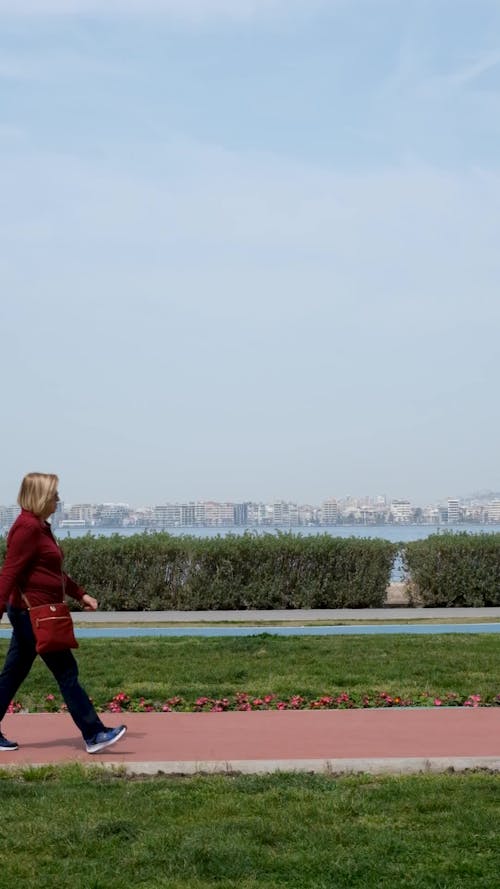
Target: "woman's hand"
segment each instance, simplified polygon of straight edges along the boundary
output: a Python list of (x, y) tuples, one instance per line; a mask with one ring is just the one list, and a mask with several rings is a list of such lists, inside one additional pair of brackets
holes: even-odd
[(84, 594), (81, 599), (84, 607), (83, 610), (88, 611), (96, 611), (98, 608), (98, 604), (97, 600), (88, 594)]

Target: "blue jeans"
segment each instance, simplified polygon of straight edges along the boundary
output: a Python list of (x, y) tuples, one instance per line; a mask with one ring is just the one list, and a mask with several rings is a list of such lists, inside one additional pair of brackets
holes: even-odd
[[(0, 677), (0, 723), (4, 716), (19, 687), (27, 676), (36, 657), (36, 644), (28, 612), (24, 610), (8, 606), (7, 611), (13, 630), (11, 641)], [(78, 667), (72, 651), (67, 650), (40, 655), (56, 680), (69, 712), (84, 738), (88, 740), (105, 728), (83, 688), (78, 681)]]

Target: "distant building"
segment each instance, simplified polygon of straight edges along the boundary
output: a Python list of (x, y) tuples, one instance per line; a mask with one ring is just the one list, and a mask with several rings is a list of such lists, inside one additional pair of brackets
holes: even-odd
[(180, 504), (172, 504), (159, 505), (155, 506), (153, 512), (155, 525), (158, 529), (162, 530), (169, 527), (179, 527), (182, 523), (181, 518), (182, 514), (181, 510), (182, 508)]
[(299, 507), (299, 525), (303, 525), (308, 526), (312, 525), (319, 524), (319, 512), (318, 508), (312, 505), (308, 504), (304, 504)]
[(130, 506), (125, 503), (103, 503), (97, 505), (95, 515), (96, 523), (104, 527), (119, 527), (124, 525), (131, 512)]
[(185, 503), (168, 503), (155, 506), (151, 517), (155, 526), (161, 530), (170, 527), (191, 527), (205, 524), (205, 503), (198, 504), (193, 502)]
[(74, 504), (69, 507), (66, 518), (69, 520), (78, 521), (88, 525), (92, 525), (95, 519), (96, 509), (96, 505), (85, 503), (80, 504)]
[(139, 507), (130, 514), (130, 522), (139, 528), (153, 528), (155, 524), (154, 517), (154, 509), (151, 507)]
[(251, 526), (267, 525), (271, 523), (272, 517), (272, 508), (264, 503), (248, 502), (247, 507), (248, 521)]
[(321, 525), (328, 526), (337, 524), (338, 518), (338, 501), (334, 498), (329, 498), (322, 503), (321, 510)]
[(392, 518), (395, 523), (411, 523), (413, 511), (410, 500), (398, 499), (393, 501), (392, 499), (390, 511)]
[(297, 526), (299, 522), (298, 508), (297, 504), (284, 501), (275, 501), (272, 505), (272, 523), (277, 526)]
[(447, 505), (447, 518), (448, 524), (457, 524), (460, 520), (460, 503), (458, 499), (452, 498), (448, 498)]
[(500, 499), (494, 499), (487, 504), (487, 512), (488, 522), (496, 523), (500, 521)]
[[(181, 526), (189, 526), (191, 527), (197, 524), (197, 515), (196, 504), (193, 502), (181, 503)], [(202, 518), (199, 523), (202, 523), (203, 517)]]
[(0, 506), (0, 530), (5, 530), (9, 529), (21, 511), (20, 507), (16, 504), (17, 505)]
[(422, 509), (422, 522), (425, 524), (439, 524), (440, 520), (440, 513), (438, 507), (429, 506)]
[(362, 504), (359, 509), (361, 515), (361, 519), (364, 524), (375, 524), (381, 513), (375, 509), (373, 505), (369, 504)]
[(248, 503), (234, 503), (233, 506), (233, 512), (234, 524), (237, 526), (246, 526), (248, 523)]
[(214, 527), (230, 527), (234, 525), (234, 505), (231, 503), (223, 503), (212, 501), (206, 501), (204, 504), (204, 522), (207, 526)]
[(58, 527), (61, 529), (84, 529), (87, 527), (87, 523), (83, 520), (77, 519), (61, 519), (58, 523)]

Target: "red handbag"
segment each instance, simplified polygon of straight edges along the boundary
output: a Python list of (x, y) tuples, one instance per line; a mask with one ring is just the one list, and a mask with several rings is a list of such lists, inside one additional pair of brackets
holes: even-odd
[(30, 607), (27, 598), (23, 595), (28, 607), (28, 611), (33, 631), (36, 641), (36, 653), (41, 654), (77, 648), (79, 644), (75, 637), (72, 617), (69, 609), (65, 602), (58, 602)]

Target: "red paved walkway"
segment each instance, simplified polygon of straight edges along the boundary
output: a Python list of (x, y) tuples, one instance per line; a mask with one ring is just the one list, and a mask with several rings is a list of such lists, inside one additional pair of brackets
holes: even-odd
[(109, 726), (125, 721), (129, 729), (126, 737), (105, 752), (91, 756), (85, 752), (80, 738), (69, 716), (65, 714), (19, 714), (5, 717), (2, 728), (6, 735), (18, 741), (20, 750), (10, 753), (0, 752), (0, 766), (55, 763), (72, 761), (124, 765), (130, 773), (157, 772), (233, 771), (262, 772), (290, 769), (318, 771), (385, 771), (404, 772), (430, 769), (486, 767), (500, 771), (500, 708), (450, 708), (436, 709), (253, 712), (144, 714), (132, 713), (105, 717)]

